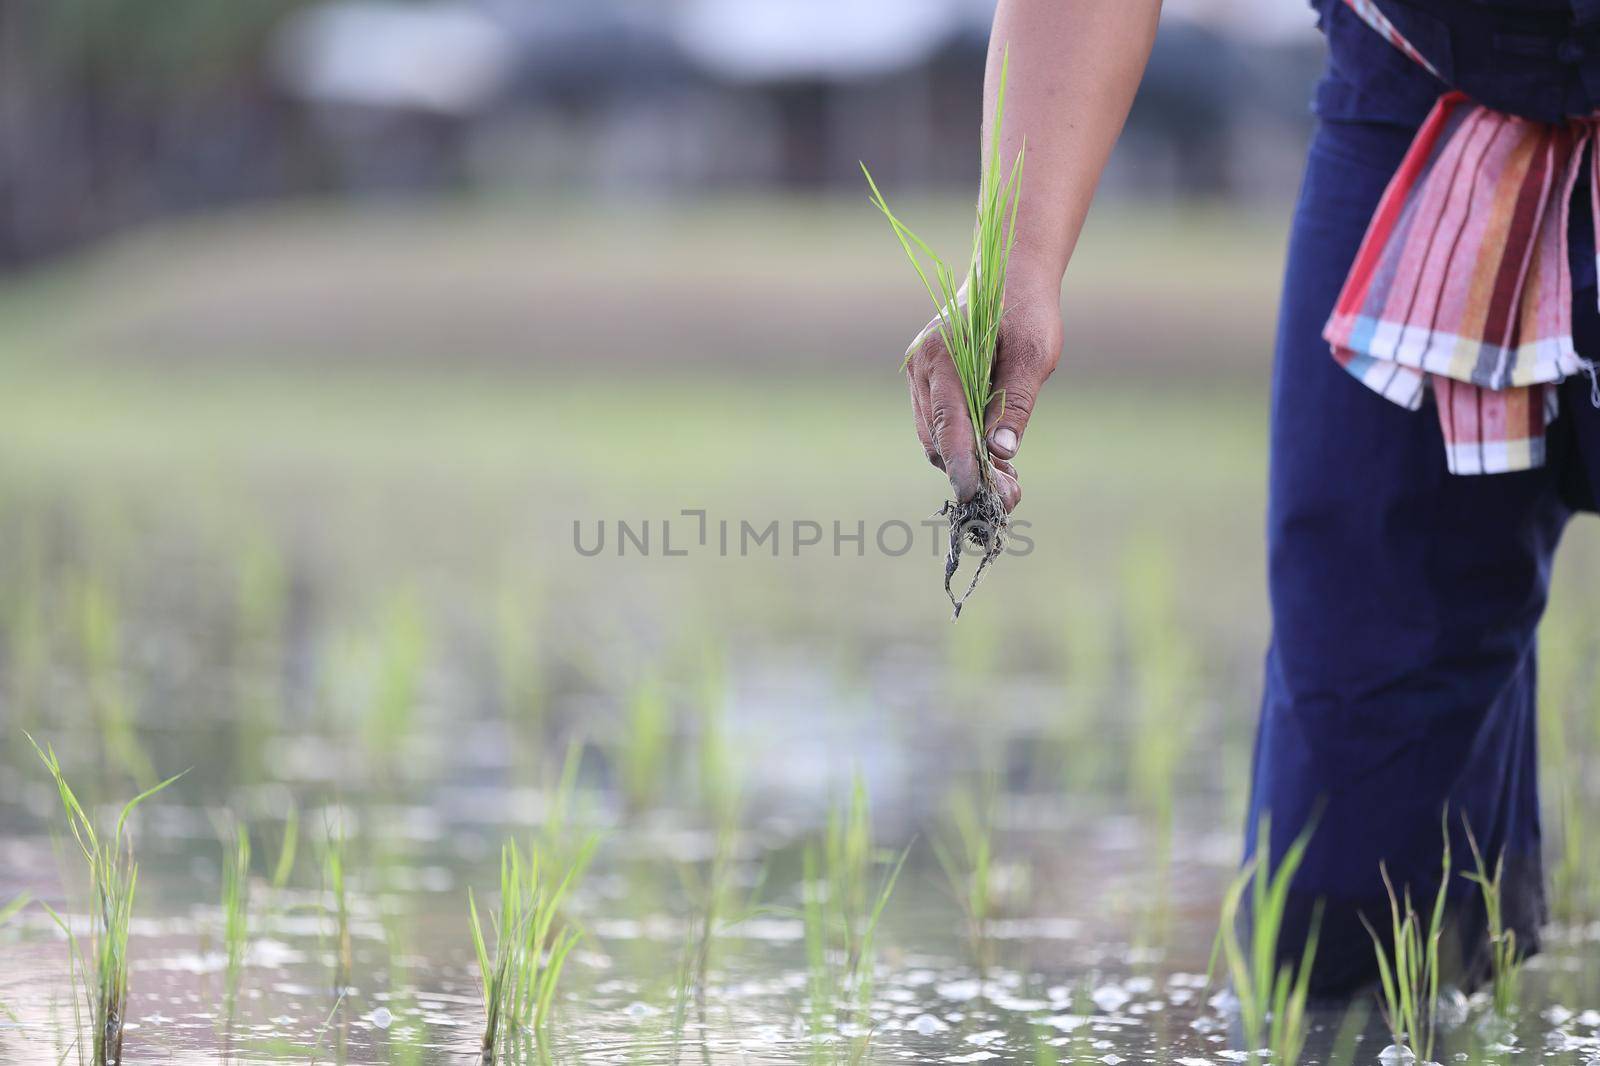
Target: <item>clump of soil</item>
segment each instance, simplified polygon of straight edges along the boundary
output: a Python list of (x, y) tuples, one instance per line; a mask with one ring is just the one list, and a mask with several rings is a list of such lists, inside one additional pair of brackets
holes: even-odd
[[(953, 606), (952, 620), (957, 620), (966, 601), (977, 587), (988, 567), (1004, 550), (1009, 519), (1000, 496), (993, 487), (989, 464), (982, 463), (984, 478), (979, 491), (967, 502), (946, 501), (938, 515), (948, 518), (949, 528), (949, 548), (945, 563), (944, 588)], [(965, 591), (958, 598), (952, 588), (952, 580), (959, 567), (967, 543), (983, 550), (976, 569)]]

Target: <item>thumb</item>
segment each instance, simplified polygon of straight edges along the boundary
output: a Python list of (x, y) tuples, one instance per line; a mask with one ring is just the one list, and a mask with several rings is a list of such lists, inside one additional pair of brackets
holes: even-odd
[(1040, 389), (1055, 368), (1060, 353), (1036, 335), (1002, 340), (994, 380), (997, 393), (986, 414), (986, 440), (991, 454), (1002, 459), (1012, 459), (1017, 453)]

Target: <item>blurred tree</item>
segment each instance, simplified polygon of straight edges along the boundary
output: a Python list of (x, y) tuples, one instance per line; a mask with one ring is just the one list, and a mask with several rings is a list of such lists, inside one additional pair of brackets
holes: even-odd
[(273, 28), (284, 15), (307, 0), (0, 0), (0, 266), (20, 264), (165, 209), (201, 206), (221, 198), (263, 193), (282, 180), (291, 141), (278, 136), (294, 112), (275, 99), (263, 72), (263, 56)]
[(9, 6), (39, 10), (44, 59), (68, 70), (78, 70), (137, 91), (153, 90), (183, 93), (203, 92), (207, 87), (232, 82), (240, 69), (253, 64), (270, 30), (284, 14), (306, 0), (159, 0), (21, 0)]

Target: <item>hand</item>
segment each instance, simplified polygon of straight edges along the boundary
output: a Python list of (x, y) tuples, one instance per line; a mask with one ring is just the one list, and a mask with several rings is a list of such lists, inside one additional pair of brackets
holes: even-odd
[[(1022, 495), (1012, 459), (1016, 456), (1039, 391), (1059, 361), (1063, 334), (1059, 300), (1059, 283), (1035, 282), (1014, 273), (1008, 284), (995, 361), (994, 382), (997, 397), (986, 413), (985, 440), (994, 466), (996, 486), (1006, 511), (1014, 510)], [(958, 502), (965, 502), (976, 494), (982, 482), (975, 444), (959, 378), (935, 326), (931, 324), (913, 344), (907, 367), (916, 430), (929, 462), (947, 474)]]

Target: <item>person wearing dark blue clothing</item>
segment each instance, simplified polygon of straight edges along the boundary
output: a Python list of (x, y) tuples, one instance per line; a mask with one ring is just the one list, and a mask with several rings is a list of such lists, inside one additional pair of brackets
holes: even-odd
[[(1600, 499), (1600, 418), (1583, 375), (1560, 382), (1539, 466), (1472, 477), (1450, 472), (1439, 418), (1389, 401), (1336, 363), (1323, 334), (1380, 202), (1437, 101), (1452, 90), (1497, 113), (1553, 124), (1600, 111), (1600, 0), (1315, 0), (1329, 55), (1313, 104), (1317, 124), (1292, 225), (1279, 317), (1271, 395), (1267, 556), (1272, 623), (1246, 833), (1246, 854), (1278, 857), (1309, 827), (1309, 847), (1294, 884), (1281, 954), (1295, 959), (1316, 915), (1322, 928), (1311, 987), (1319, 996), (1348, 997), (1375, 980), (1374, 950), (1363, 917), (1382, 933), (1390, 912), (1381, 866), (1399, 890), (1428, 901), (1439, 888), (1446, 832), (1457, 870), (1470, 869), (1467, 826), (1490, 862), (1505, 859), (1505, 917), (1523, 950), (1536, 950), (1545, 913), (1536, 763), (1536, 628), (1547, 598), (1552, 558), (1567, 521)], [(986, 113), (992, 115), (1002, 50), (1009, 50), (1010, 70), (1002, 151), (1008, 159), (1027, 138), (1027, 163), (996, 366), (1006, 403), (992, 412), (984, 434), (1008, 509), (1021, 498), (1014, 460), (1041, 388), (1060, 358), (1060, 284), (1094, 190), (1142, 75), (1159, 14), (1159, 0), (1000, 0), (991, 40)], [(926, 454), (964, 501), (979, 487), (975, 447), (951, 363), (935, 336), (925, 339), (907, 364), (915, 424)], [(1568, 234), (1572, 345), (1584, 360), (1600, 355), (1590, 182), (1587, 172), (1574, 185)], [(1480, 896), (1470, 881), (1450, 876), (1451, 930), (1444, 952), (1464, 984), (1486, 976), (1489, 957)], [(1256, 829), (1270, 813), (1270, 843)]]

